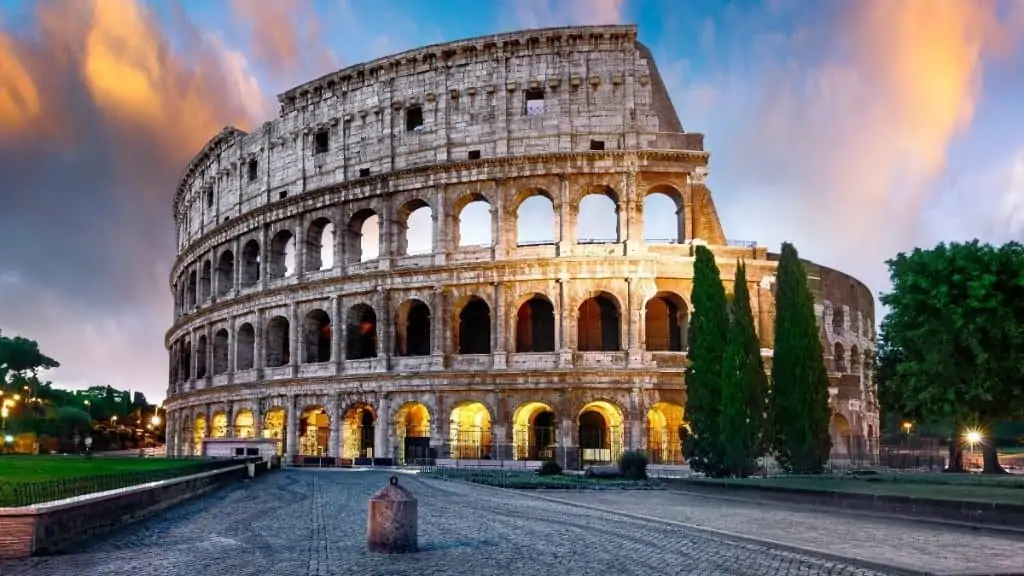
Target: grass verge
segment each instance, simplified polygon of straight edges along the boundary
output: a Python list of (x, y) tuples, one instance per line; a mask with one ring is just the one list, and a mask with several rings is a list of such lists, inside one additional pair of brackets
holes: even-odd
[(549, 489), (618, 490), (653, 490), (665, 488), (660, 481), (653, 479), (638, 481), (633, 480), (589, 478), (575, 475), (564, 475), (540, 476), (530, 472), (491, 470), (479, 470), (440, 468), (426, 474), (432, 477), (454, 479), (492, 486), (516, 489)]

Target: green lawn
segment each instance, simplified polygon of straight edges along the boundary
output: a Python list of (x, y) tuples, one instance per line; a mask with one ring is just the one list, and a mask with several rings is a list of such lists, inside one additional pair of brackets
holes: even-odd
[(1024, 476), (1013, 476), (985, 477), (975, 474), (920, 474), (880, 475), (857, 477), (785, 477), (734, 479), (725, 480), (703, 479), (693, 481), (730, 485), (766, 485), (802, 489), (882, 495), (890, 495), (970, 501), (1024, 504)]
[(664, 486), (657, 480), (636, 481), (632, 480), (587, 478), (582, 476), (565, 474), (541, 476), (531, 472), (491, 470), (453, 469), (440, 469), (428, 475), (436, 477), (454, 479), (493, 486), (517, 489), (567, 489), (612, 490), (660, 489)]
[(104, 457), (88, 458), (77, 456), (37, 456), (15, 455), (11, 456), (0, 456), (0, 507), (22, 506), (108, 490), (127, 487), (206, 471), (232, 464), (232, 461), (206, 461), (195, 459), (134, 458), (108, 458)]

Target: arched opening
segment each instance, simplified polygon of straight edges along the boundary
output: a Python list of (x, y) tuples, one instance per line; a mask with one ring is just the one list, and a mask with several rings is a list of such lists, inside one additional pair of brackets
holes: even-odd
[(269, 265), (269, 277), (271, 280), (285, 278), (293, 275), (295, 271), (295, 240), (293, 234), (290, 230), (284, 229), (276, 233), (273, 237), (270, 244)]
[(456, 247), (490, 247), (492, 243), (492, 222), (491, 205), (484, 197), (478, 194), (474, 194), (469, 197), (469, 201), (458, 212), (458, 235), (456, 243)]
[(398, 459), (400, 464), (411, 464), (424, 463), (431, 458), (430, 449), (430, 415), (426, 406), (417, 402), (411, 402), (402, 405), (395, 414), (395, 419)]
[(688, 316), (686, 303), (680, 296), (667, 292), (660, 292), (647, 302), (645, 309), (645, 343), (647, 351), (660, 351), (681, 352), (687, 349), (686, 339), (688, 328)]
[(398, 219), (397, 250), (399, 256), (408, 255), (427, 254), (433, 252), (433, 211), (426, 201), (419, 199), (415, 199), (406, 203), (398, 212)]
[(577, 419), (580, 454), (582, 463), (606, 463), (615, 462), (622, 451), (623, 442), (622, 431), (622, 415), (618, 408), (606, 401), (597, 401), (587, 404), (580, 412)]
[(212, 280), (213, 278), (212, 265), (210, 260), (205, 260), (202, 265), (202, 271), (199, 280), (199, 296), (200, 302), (206, 302), (211, 297)]
[(195, 417), (193, 426), (192, 445), (192, 454), (198, 456), (203, 455), (203, 441), (207, 436), (207, 421), (205, 415), (200, 414)]
[(303, 329), (305, 349), (305, 363), (322, 363), (331, 361), (332, 325), (329, 315), (321, 309), (314, 309), (307, 313), (303, 321)]
[(255, 334), (254, 327), (248, 323), (244, 323), (238, 328), (236, 346), (236, 363), (235, 367), (236, 371), (246, 370), (250, 370), (254, 368), (255, 345)]
[(187, 415), (182, 415), (180, 426), (180, 430), (176, 431), (174, 435), (175, 447), (175, 455), (188, 456), (192, 455), (194, 446), (193, 433), (193, 428), (191, 418)]
[(255, 434), (255, 420), (252, 411), (248, 409), (243, 409), (235, 414), (234, 429), (234, 437), (244, 439), (254, 438)]
[(375, 358), (377, 354), (377, 316), (373, 308), (366, 304), (358, 304), (349, 309), (347, 322), (348, 322), (346, 350), (346, 359), (353, 360)]
[(833, 351), (833, 355), (834, 371), (838, 373), (842, 374), (847, 372), (845, 349), (841, 343), (837, 342), (834, 346)]
[(214, 336), (213, 347), (213, 371), (214, 375), (224, 374), (228, 372), (229, 364), (229, 332), (222, 328), (217, 331)]
[(327, 218), (321, 217), (314, 220), (307, 228), (304, 247), (304, 269), (309, 272), (332, 269), (334, 262), (334, 224)]
[(234, 255), (230, 250), (226, 250), (219, 255), (216, 271), (216, 293), (218, 297), (222, 297), (229, 293), (233, 286), (234, 282)]
[(657, 402), (649, 410), (647, 416), (647, 450), (650, 463), (655, 464), (684, 464), (683, 445), (687, 433), (685, 424), (683, 407), (677, 404), (665, 402)]
[(592, 243), (614, 243), (620, 241), (619, 221), (617, 199), (615, 193), (610, 188), (589, 193), (582, 197), (579, 203), (577, 221), (577, 243), (583, 244)]
[(299, 455), (304, 456), (326, 456), (328, 451), (330, 432), (330, 418), (322, 406), (314, 406), (306, 409), (302, 413), (299, 425)]
[(578, 336), (577, 349), (581, 351), (616, 351), (620, 349), (620, 316), (618, 306), (611, 296), (603, 293), (587, 299), (579, 306), (577, 332)]
[[(343, 438), (344, 442), (342, 458), (352, 460), (359, 458), (375, 458), (374, 451), (375, 425), (377, 420), (375, 412), (370, 405), (362, 403), (358, 403), (351, 406), (346, 412), (343, 420), (344, 428)], [(376, 455), (380, 458), (385, 455)]]
[(423, 356), (431, 354), (431, 319), (429, 307), (419, 299), (410, 299), (402, 303), (396, 311), (395, 321), (396, 325), (395, 336), (395, 354), (399, 356)]
[(457, 348), (460, 354), (491, 354), (491, 322), (489, 306), (482, 298), (472, 296), (459, 313), (459, 323), (457, 337)]
[(850, 373), (858, 377), (861, 373), (861, 355), (858, 347), (855, 345), (851, 347), (849, 358), (849, 365)]
[(264, 417), (263, 436), (264, 438), (276, 440), (276, 455), (283, 455), (285, 448), (285, 441), (287, 429), (287, 415), (285, 409), (280, 407), (276, 407), (269, 410)]
[(364, 262), (377, 259), (380, 254), (379, 236), (380, 232), (380, 220), (376, 212), (371, 209), (364, 209), (355, 213), (350, 220), (346, 230), (346, 249), (349, 262)]
[(657, 186), (649, 191), (644, 200), (643, 209), (643, 238), (646, 243), (664, 243), (671, 244), (682, 243), (685, 239), (685, 221), (683, 208), (684, 204), (682, 196), (679, 191), (669, 186)]
[(842, 335), (845, 324), (845, 317), (844, 308), (841, 304), (833, 305), (832, 312), (832, 332), (836, 335)]
[(183, 378), (190, 381), (193, 377), (192, 372), (192, 345), (190, 341), (186, 340), (182, 350), (182, 370)]
[(521, 201), (517, 209), (517, 246), (553, 244), (555, 236), (554, 217), (554, 203), (550, 195), (546, 191), (538, 190)]
[(256, 285), (260, 277), (260, 265), (261, 263), (259, 243), (255, 240), (250, 240), (245, 243), (242, 252), (240, 281), (241, 287), (250, 287)]
[(492, 446), (491, 425), (491, 416), (486, 406), (479, 402), (468, 401), (458, 404), (452, 411), (450, 421), (451, 458), (458, 459), (490, 459)]
[(848, 419), (843, 415), (839, 413), (835, 413), (832, 418), (830, 424), (830, 433), (832, 441), (831, 457), (835, 458), (839, 457), (844, 458), (849, 457), (851, 452), (850, 448), (851, 438), (850, 425)]
[(556, 455), (555, 450), (557, 443), (557, 421), (555, 413), (549, 405), (539, 402), (529, 402), (518, 407), (513, 415), (513, 440), (516, 460), (547, 460), (554, 459)]
[(196, 306), (197, 290), (197, 273), (194, 269), (189, 272), (186, 293), (186, 312), (193, 310)]
[(228, 435), (228, 416), (223, 412), (218, 412), (212, 415), (210, 437), (213, 438), (226, 438)]
[(553, 352), (555, 348), (555, 318), (553, 304), (545, 296), (537, 294), (521, 304), (517, 312), (516, 325), (516, 352)]
[(207, 363), (208, 345), (207, 336), (203, 335), (198, 338), (197, 344), (196, 373), (196, 378), (206, 378), (208, 369)]
[(282, 316), (274, 316), (267, 324), (265, 339), (265, 363), (266, 367), (280, 367), (289, 364), (291, 360), (289, 333), (290, 326), (288, 319)]

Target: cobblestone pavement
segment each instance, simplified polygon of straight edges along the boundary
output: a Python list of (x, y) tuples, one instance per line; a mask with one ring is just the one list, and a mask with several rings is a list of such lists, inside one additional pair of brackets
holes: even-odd
[[(565, 576), (639, 574), (750, 575), (831, 574), (874, 576), (875, 572), (771, 548), (718, 538), (702, 532), (545, 501), (529, 496), (456, 482), (400, 476), (400, 482), (416, 494), (420, 504), (420, 553), (397, 556), (372, 555), (364, 548), (368, 497), (387, 482), (387, 475), (379, 472), (337, 472), (285, 471), (225, 488), (83, 544), (63, 555), (0, 563), (1, 576), (98, 576), (341, 575), (420, 576), (465, 574), (476, 576), (520, 574)], [(642, 493), (630, 492), (627, 497), (644, 497)]]
[(986, 532), (943, 525), (851, 514), (842, 514), (775, 504), (733, 501), (672, 492), (543, 491), (544, 496), (615, 510), (655, 517), (829, 552), (833, 554), (942, 574), (964, 574), (991, 571), (1024, 573), (1024, 536)]

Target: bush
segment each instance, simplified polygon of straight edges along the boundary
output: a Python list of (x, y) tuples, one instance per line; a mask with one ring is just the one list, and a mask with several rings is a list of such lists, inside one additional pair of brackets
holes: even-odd
[(555, 460), (548, 460), (543, 463), (536, 473), (541, 476), (551, 476), (560, 475), (562, 472), (562, 468)]
[(646, 455), (642, 452), (634, 450), (623, 452), (618, 461), (618, 467), (622, 477), (633, 480), (647, 480), (646, 470), (648, 463)]

